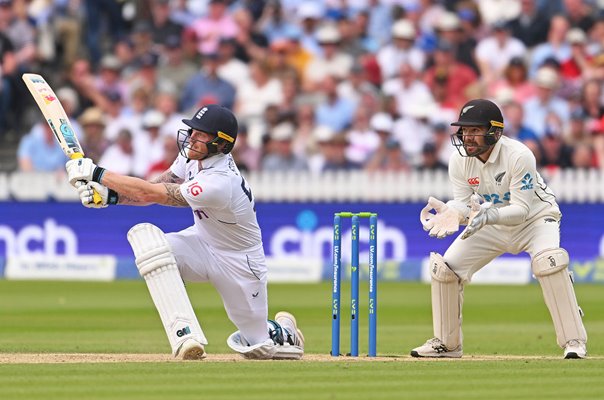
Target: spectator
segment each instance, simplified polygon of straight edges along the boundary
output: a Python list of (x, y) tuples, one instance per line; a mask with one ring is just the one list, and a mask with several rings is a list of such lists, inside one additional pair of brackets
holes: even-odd
[(134, 175), (135, 159), (133, 144), (133, 136), (130, 130), (126, 129), (121, 129), (117, 134), (115, 142), (109, 146), (99, 161), (98, 165), (104, 168), (109, 168), (114, 172), (122, 174)]
[(253, 61), (249, 64), (250, 72), (250, 79), (239, 88), (236, 99), (236, 113), (241, 121), (248, 126), (249, 142), (254, 147), (258, 147), (264, 132), (262, 118), (266, 109), (270, 105), (279, 105), (283, 99), (283, 90), (281, 82), (277, 79), (271, 76), (269, 65), (264, 61)]
[[(102, 57), (103, 50), (102, 45), (105, 42), (104, 37), (104, 33), (108, 33), (113, 43), (117, 42), (118, 38), (123, 36), (125, 29), (125, 24), (122, 16), (120, 3), (116, 0), (85, 0), (84, 4), (85, 18), (84, 22), (86, 47), (88, 49), (91, 63), (95, 68)], [(107, 32), (103, 32), (106, 28)]]
[(349, 99), (354, 101), (355, 104), (361, 104), (363, 95), (368, 94), (373, 97), (377, 98), (380, 94), (378, 89), (368, 81), (365, 68), (359, 64), (354, 64), (347, 79), (345, 79), (338, 83), (337, 92), (340, 97)]
[(502, 78), (501, 78), (487, 86), (487, 93), (489, 97), (496, 98), (500, 93), (507, 92), (511, 93), (511, 97), (517, 102), (522, 104), (528, 99), (536, 94), (536, 89), (533, 83), (528, 78), (528, 70), (525, 62), (522, 57), (513, 57), (504, 70)]
[(313, 133), (316, 128), (315, 115), (315, 111), (312, 104), (304, 103), (297, 108), (295, 117), (296, 133), (292, 144), (294, 152), (301, 157), (310, 157), (318, 152), (317, 145)]
[(405, 115), (410, 106), (419, 98), (432, 99), (432, 94), (429, 87), (420, 79), (420, 73), (413, 68), (409, 63), (401, 63), (399, 69), (397, 76), (384, 82), (382, 86), (382, 92), (386, 95), (393, 96), (396, 100), (398, 115)]
[(526, 56), (527, 50), (523, 43), (510, 35), (509, 27), (507, 26), (505, 21), (499, 21), (492, 25), (493, 30), (491, 35), (479, 41), (476, 48), (476, 57), (482, 80), (487, 84), (489, 84), (501, 78), (505, 69), (510, 61), (515, 57), (522, 57)]
[(158, 111), (162, 113), (165, 118), (165, 122), (160, 126), (160, 135), (174, 138), (178, 130), (184, 128), (184, 124), (182, 123), (182, 119), (187, 117), (178, 112), (178, 102), (176, 92), (169, 90), (161, 90), (156, 95), (154, 102), (154, 108)]
[(46, 121), (40, 121), (33, 126), (29, 133), (22, 137), (18, 148), (17, 155), (19, 170), (26, 172), (34, 171), (51, 172), (58, 172), (64, 170), (64, 164), (68, 160)]
[(509, 137), (520, 141), (526, 144), (526, 142), (531, 142), (538, 143), (539, 139), (535, 132), (526, 126), (524, 124), (524, 110), (521, 104), (516, 101), (512, 100), (501, 104), (505, 123), (505, 134)]
[(247, 126), (243, 124), (240, 124), (236, 144), (231, 153), (240, 171), (256, 171), (259, 169), (261, 154), (261, 149), (254, 148), (249, 145), (248, 138), (248, 133)]
[(100, 62), (100, 67), (98, 75), (94, 80), (94, 86), (97, 92), (118, 92), (123, 98), (127, 93), (127, 86), (121, 76), (121, 71), (122, 65), (120, 60), (114, 55), (104, 55)]
[(563, 125), (568, 122), (570, 113), (568, 103), (564, 100), (556, 95), (555, 91), (559, 86), (559, 77), (555, 71), (548, 67), (543, 67), (537, 73), (535, 79), (535, 84), (537, 88), (536, 95), (526, 101), (524, 108), (524, 116), (525, 114), (524, 125), (534, 131), (537, 136), (541, 138), (545, 135), (547, 128), (547, 122), (550, 115), (553, 114), (560, 118)]
[(449, 12), (445, 12), (440, 15), (438, 22), (435, 27), (439, 40), (447, 41), (453, 45), (456, 60), (472, 68), (477, 75), (480, 71), (475, 58), (475, 51), (477, 44), (476, 39), (472, 36), (467, 34), (463, 28), (461, 20), (455, 13)]
[(350, 99), (340, 97), (337, 92), (338, 82), (336, 76), (326, 76), (322, 82), (322, 92), (324, 96), (323, 100), (317, 105), (315, 110), (316, 116), (316, 121), (317, 125), (321, 125), (328, 126), (335, 131), (341, 131), (348, 128), (351, 125), (357, 105)]
[(104, 131), (106, 124), (106, 119), (101, 109), (96, 107), (92, 107), (85, 110), (79, 118), (78, 121), (82, 128), (82, 134), (81, 139), (82, 145), (86, 150), (86, 157), (91, 158), (95, 163), (99, 161), (111, 143), (105, 138)]
[(394, 122), (393, 131), (393, 137), (400, 145), (407, 161), (412, 166), (416, 166), (420, 164), (421, 160), (421, 152), (424, 144), (432, 140), (432, 130), (430, 118), (436, 118), (437, 112), (437, 105), (430, 99), (418, 99), (418, 101), (412, 104), (408, 109), (406, 115)]
[(318, 146), (319, 154), (314, 161), (314, 168), (315, 172), (339, 171), (346, 171), (359, 169), (361, 165), (350, 160), (346, 156), (346, 150), (348, 146), (348, 140), (345, 134), (337, 132), (326, 126), (318, 126), (314, 133), (315, 139)]
[(370, 124), (372, 131), (376, 136), (378, 140), (377, 144), (368, 156), (364, 166), (366, 171), (402, 171), (408, 169), (404, 156), (401, 150), (401, 146), (392, 135), (393, 123), (391, 116), (386, 113), (376, 113), (371, 119)]
[(592, 138), (590, 130), (587, 129), (585, 117), (583, 110), (577, 109), (572, 111), (570, 117), (570, 121), (568, 125), (564, 131), (563, 138), (564, 141), (567, 145), (572, 146), (584, 143), (591, 145), (592, 143)]
[(571, 57), (561, 63), (561, 77), (565, 80), (573, 87), (578, 89), (581, 86), (583, 77), (593, 76), (593, 58), (587, 51), (587, 37), (585, 33), (578, 28), (572, 28), (567, 32), (566, 40), (569, 44), (571, 49)]
[(595, 20), (594, 16), (595, 8), (590, 2), (583, 0), (563, 0), (565, 14), (568, 18), (570, 26), (578, 28), (584, 31), (589, 31), (594, 24)]
[(165, 46), (160, 63), (157, 68), (157, 80), (160, 82), (168, 82), (176, 93), (182, 93), (187, 82), (197, 73), (198, 69), (193, 61), (185, 58), (181, 45), (182, 41), (180, 37), (176, 36), (170, 36), (164, 41)]
[(447, 107), (458, 108), (467, 101), (468, 97), (465, 91), (478, 82), (478, 77), (471, 68), (456, 61), (453, 56), (453, 48), (451, 44), (447, 42), (441, 41), (434, 53), (434, 65), (425, 72), (424, 81), (433, 93), (437, 86), (442, 86), (444, 95), (443, 102)]
[[(176, 140), (174, 136), (170, 137), (165, 136), (161, 139), (163, 144), (163, 155), (162, 159), (156, 162), (150, 166), (145, 177), (146, 181), (152, 181), (163, 173), (168, 170), (178, 155), (179, 151), (178, 145)], [(238, 136), (238, 142), (239, 140), (239, 134)]]
[[(165, 115), (156, 109), (149, 109), (144, 114), (142, 120), (142, 128), (141, 133), (133, 137), (134, 157), (134, 162), (133, 171), (135, 176), (141, 177), (145, 177), (148, 173), (152, 165), (160, 161), (164, 158), (164, 140), (165, 136), (160, 136), (160, 129), (165, 122)], [(175, 141), (176, 134), (171, 138)]]
[(238, 30), (235, 36), (236, 46), (235, 57), (243, 62), (247, 63), (252, 59), (260, 59), (264, 56), (265, 50), (268, 46), (269, 41), (265, 35), (257, 30), (254, 24), (254, 20), (250, 12), (244, 8), (240, 8), (233, 12), (233, 18), (238, 26)]
[(210, 104), (219, 104), (228, 108), (233, 108), (235, 100), (235, 88), (229, 83), (218, 76), (219, 59), (217, 53), (204, 54), (204, 62), (201, 70), (192, 77), (185, 85), (180, 104), (180, 111), (187, 113), (191, 110), (196, 109), (203, 105)]
[[(5, 133), (9, 130), (8, 111), (12, 103), (12, 83), (11, 76), (15, 73), (17, 65), (12, 43), (6, 35), (0, 31), (0, 131)], [(0, 9), (2, 6), (0, 2)]]
[(380, 68), (383, 81), (392, 78), (399, 70), (400, 64), (407, 63), (411, 65), (415, 70), (419, 71), (423, 70), (425, 63), (425, 54), (418, 48), (414, 46), (417, 33), (414, 26), (409, 20), (402, 19), (395, 22), (391, 27), (392, 42), (386, 45), (379, 50), (376, 57)]
[(270, 133), (267, 145), (267, 151), (262, 160), (262, 170), (267, 171), (306, 171), (308, 168), (305, 159), (296, 155), (293, 151), (292, 146), (292, 140), (295, 134), (295, 128), (290, 122), (284, 122), (273, 128)]
[(421, 163), (417, 167), (418, 171), (448, 171), (448, 165), (439, 160), (437, 147), (433, 142), (428, 142), (423, 145), (422, 151), (422, 158)]
[(232, 17), (227, 11), (227, 5), (226, 0), (209, 0), (208, 11), (206, 16), (202, 17), (194, 22), (191, 27), (196, 35), (198, 43), (198, 51), (202, 54), (213, 54), (217, 52), (220, 39), (226, 37), (232, 38), (236, 36), (238, 32), (238, 27)]
[(321, 56), (322, 52), (316, 37), (317, 26), (323, 17), (324, 11), (320, 3), (310, 0), (303, 0), (298, 4), (297, 15), (301, 29), (299, 39), (301, 46), (315, 57)]
[(159, 45), (166, 46), (168, 38), (172, 37), (176, 37), (180, 38), (183, 30), (182, 25), (172, 21), (170, 18), (170, 0), (151, 0), (151, 22), (153, 41), (155, 45)]
[(351, 129), (346, 133), (349, 141), (349, 146), (347, 149), (347, 158), (354, 162), (361, 164), (365, 164), (372, 153), (376, 150), (380, 143), (380, 139), (376, 131), (379, 129), (387, 129), (390, 133), (392, 122), (390, 116), (384, 113), (379, 113), (372, 115), (371, 111), (363, 107), (359, 107), (356, 111)]
[(559, 131), (552, 130), (547, 132), (541, 140), (540, 145), (541, 154), (539, 158), (539, 167), (552, 171), (569, 168), (573, 166), (572, 161), (573, 148), (565, 144)]
[(519, 15), (508, 23), (512, 35), (521, 41), (530, 49), (537, 45), (546, 41), (550, 23), (549, 18), (543, 10), (539, 10), (535, 0), (520, 0), (521, 11)]
[(331, 75), (340, 79), (346, 78), (349, 74), (353, 64), (353, 58), (349, 55), (340, 50), (341, 36), (336, 26), (332, 25), (323, 25), (317, 32), (316, 36), (322, 50), (322, 54), (316, 57), (308, 63), (304, 72), (304, 86), (306, 90), (318, 90), (326, 77)]
[(218, 52), (219, 67), (218, 67), (217, 72), (218, 76), (229, 83), (237, 89), (246, 83), (250, 78), (250, 69), (248, 64), (235, 57), (236, 47), (237, 44), (234, 38), (222, 38), (219, 43)]
[(579, 143), (574, 146), (572, 154), (572, 165), (574, 168), (585, 169), (591, 169), (597, 167), (597, 163), (593, 148), (590, 144), (586, 143)]
[(571, 50), (570, 46), (566, 41), (566, 36), (569, 29), (569, 23), (565, 16), (561, 15), (557, 15), (552, 18), (550, 22), (550, 27), (548, 33), (547, 42), (537, 45), (534, 49), (531, 55), (531, 59), (529, 71), (529, 76), (534, 77), (537, 71), (542, 65), (545, 60), (552, 57), (560, 63), (570, 58), (571, 54)]

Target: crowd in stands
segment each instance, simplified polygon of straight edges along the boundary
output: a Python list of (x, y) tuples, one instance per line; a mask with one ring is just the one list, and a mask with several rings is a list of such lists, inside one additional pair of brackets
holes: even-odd
[(176, 132), (185, 126), (180, 122), (202, 105), (218, 103), (234, 110), (241, 127), (233, 154), (240, 168), (247, 170), (292, 170), (317, 172), (354, 169), (399, 171), (445, 169), (452, 151), (450, 123), (456, 119), (460, 108), (469, 98), (490, 98), (504, 110), (505, 134), (526, 143), (535, 154), (540, 168), (604, 168), (604, 6), (602, 1), (576, 0), (205, 0), (0, 0), (0, 132), (19, 136), (18, 165), (21, 170), (62, 170), (65, 159), (33, 103), (20, 79), (22, 72), (40, 72), (50, 81), (75, 126), (87, 154), (98, 164), (120, 173), (150, 178), (168, 168), (177, 154)]

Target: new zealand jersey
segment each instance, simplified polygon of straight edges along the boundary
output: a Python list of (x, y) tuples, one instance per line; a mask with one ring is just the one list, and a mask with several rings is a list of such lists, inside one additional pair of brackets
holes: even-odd
[(196, 228), (201, 238), (215, 249), (240, 251), (257, 249), (261, 247), (261, 232), (257, 221), (252, 193), (245, 180), (240, 173), (231, 155), (218, 154), (200, 162), (193, 160), (187, 162), (185, 157), (179, 156), (171, 166), (171, 171), (185, 181), (180, 187), (181, 193), (192, 208)]
[(552, 191), (545, 183), (537, 171), (535, 158), (530, 149), (518, 141), (502, 136), (495, 146), (487, 161), (483, 162), (476, 157), (463, 157), (456, 152), (451, 156), (449, 166), (449, 173), (453, 188), (454, 199), (468, 204), (473, 193), (479, 194), (487, 201), (492, 202), (494, 206), (500, 209), (500, 224), (507, 225), (512, 225), (545, 213), (554, 213), (559, 214), (559, 209)]

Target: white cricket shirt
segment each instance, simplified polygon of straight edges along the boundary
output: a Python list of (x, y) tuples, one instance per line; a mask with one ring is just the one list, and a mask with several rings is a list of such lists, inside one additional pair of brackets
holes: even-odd
[(221, 250), (244, 251), (250, 251), (260, 248), (262, 244), (261, 233), (257, 220), (252, 192), (237, 167), (231, 155), (218, 154), (200, 162), (193, 160), (187, 162), (183, 156), (179, 155), (170, 168), (173, 173), (185, 181), (180, 187), (181, 193), (192, 208), (196, 228), (200, 238), (214, 248)]
[(536, 160), (531, 150), (519, 141), (502, 136), (495, 146), (487, 161), (484, 163), (476, 157), (462, 157), (457, 151), (452, 154), (449, 164), (449, 176), (453, 186), (454, 199), (468, 205), (472, 193), (477, 193), (498, 208), (500, 217), (498, 224), (505, 225), (516, 225), (543, 213), (559, 213), (559, 209), (552, 191), (545, 183), (536, 168)]

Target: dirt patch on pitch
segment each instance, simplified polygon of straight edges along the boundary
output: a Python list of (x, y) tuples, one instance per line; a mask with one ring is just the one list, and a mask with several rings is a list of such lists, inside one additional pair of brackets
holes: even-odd
[[(269, 361), (247, 360), (236, 354), (209, 354), (203, 361), (187, 361), (177, 360), (168, 354), (118, 354), (106, 353), (102, 354), (88, 353), (6, 353), (0, 355), (0, 364), (50, 364), (73, 363), (153, 363), (172, 362), (271, 362)], [(333, 357), (321, 354), (306, 354), (300, 362), (436, 362), (448, 362), (461, 361), (466, 362), (479, 361), (546, 360), (562, 359), (561, 357), (547, 356), (485, 355), (471, 355), (458, 359), (420, 359), (407, 356), (384, 356), (372, 358), (368, 357)], [(590, 357), (590, 359), (604, 359), (604, 357)]]

